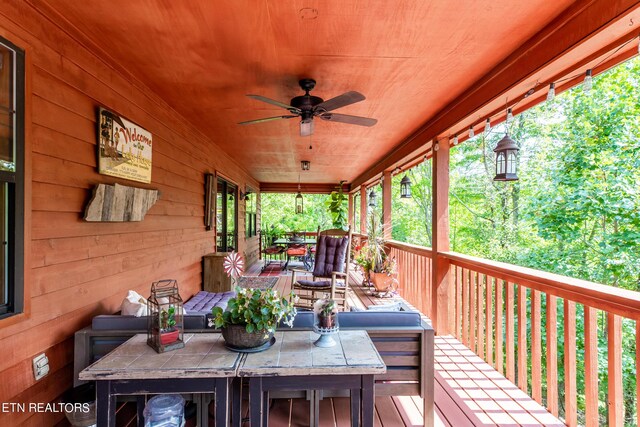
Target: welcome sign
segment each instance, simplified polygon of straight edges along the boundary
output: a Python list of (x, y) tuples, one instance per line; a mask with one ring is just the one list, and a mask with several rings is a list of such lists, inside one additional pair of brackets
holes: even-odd
[(98, 149), (99, 165), (99, 173), (125, 179), (147, 183), (151, 183), (152, 155), (152, 134), (143, 128), (121, 117), (115, 113), (103, 108), (99, 108), (99, 126), (98, 133), (99, 145)]

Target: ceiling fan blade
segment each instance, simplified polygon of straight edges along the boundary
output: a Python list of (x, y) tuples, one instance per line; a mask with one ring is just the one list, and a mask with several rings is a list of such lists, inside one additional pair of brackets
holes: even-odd
[(350, 115), (331, 113), (320, 114), (319, 116), (321, 119), (329, 121), (344, 123), (357, 125), (371, 127), (377, 123), (377, 119), (363, 117)]
[(240, 122), (238, 124), (242, 125), (258, 123), (266, 122), (275, 120), (284, 119), (288, 119), (298, 117), (297, 115), (284, 115), (282, 116), (278, 116), (253, 120)]
[(355, 103), (365, 100), (365, 96), (358, 92), (354, 91), (350, 91), (343, 94), (330, 99), (323, 102), (319, 104), (314, 107), (314, 111), (321, 113), (326, 112)]
[(248, 94), (247, 96), (253, 99), (254, 99), (280, 107), (288, 110), (293, 113), (299, 113), (300, 109), (284, 103), (259, 95)]

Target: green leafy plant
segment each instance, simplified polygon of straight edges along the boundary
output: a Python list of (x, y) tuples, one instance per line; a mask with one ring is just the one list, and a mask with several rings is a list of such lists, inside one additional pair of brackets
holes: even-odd
[(167, 309), (162, 309), (160, 316), (160, 326), (162, 331), (169, 331), (173, 329), (176, 325), (175, 314), (175, 306), (171, 306)]
[(331, 299), (326, 299), (328, 300), (323, 300), (319, 308), (319, 313), (323, 316), (330, 316), (335, 311), (336, 307), (336, 303), (335, 301)]
[(292, 291), (288, 298), (281, 297), (276, 290), (268, 289), (264, 290), (256, 289), (247, 289), (236, 287), (237, 295), (229, 300), (226, 311), (224, 311), (219, 307), (213, 307), (212, 312), (213, 318), (210, 322), (210, 326), (213, 325), (217, 328), (222, 328), (228, 325), (245, 325), (246, 331), (250, 333), (263, 331), (274, 332), (278, 324), (282, 319), (287, 326), (293, 327), (293, 320), (297, 311), (290, 301), (294, 300), (295, 296)]
[(332, 227), (344, 229), (347, 224), (347, 219), (348, 207), (346, 206), (347, 196), (343, 191), (344, 180), (339, 182), (336, 190), (332, 191), (326, 203), (326, 205), (331, 214), (333, 225)]
[(394, 274), (396, 271), (396, 259), (388, 256), (387, 249), (385, 242), (382, 236), (382, 231), (376, 216), (373, 213), (369, 215), (369, 224), (367, 236), (367, 242), (359, 249), (354, 258), (355, 262), (368, 272)]

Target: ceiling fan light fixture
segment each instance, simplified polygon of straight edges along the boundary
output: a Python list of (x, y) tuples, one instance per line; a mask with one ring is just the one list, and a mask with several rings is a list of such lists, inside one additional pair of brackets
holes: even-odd
[(314, 124), (313, 119), (309, 118), (301, 120), (300, 125), (300, 136), (304, 137), (312, 135), (314, 130)]

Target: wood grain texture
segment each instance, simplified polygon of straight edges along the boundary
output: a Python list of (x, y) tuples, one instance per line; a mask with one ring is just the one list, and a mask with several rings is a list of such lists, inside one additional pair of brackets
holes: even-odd
[(564, 361), (565, 383), (565, 421), (568, 427), (573, 427), (577, 426), (577, 404), (576, 367), (576, 307), (575, 302), (564, 300)]
[[(25, 273), (27, 314), (0, 320), (0, 344), (12, 350), (12, 356), (0, 359), (0, 376), (11, 379), (2, 390), (4, 401), (56, 401), (73, 382), (71, 367), (60, 363), (59, 355), (70, 361), (73, 333), (88, 324), (94, 315), (117, 312), (123, 299), (129, 289), (147, 295), (151, 281), (166, 278), (177, 278), (184, 300), (201, 288), (201, 257), (214, 249), (215, 235), (204, 230), (204, 174), (218, 169), (240, 186), (260, 187), (240, 165), (144, 84), (113, 62), (97, 55), (59, 26), (64, 24), (25, 2), (4, 2), (0, 7), (0, 35), (27, 49), (26, 165), (26, 212)], [(153, 182), (135, 187), (161, 190), (162, 196), (140, 223), (90, 223), (82, 220), (84, 209), (91, 196), (91, 189), (100, 184), (132, 185), (127, 181), (98, 174), (96, 162), (96, 110), (97, 106), (105, 106), (139, 123), (154, 134)], [(24, 414), (1, 414), (0, 425), (53, 425), (64, 417), (28, 413)], [(41, 352), (47, 353), (52, 364), (50, 374), (38, 383), (33, 380), (31, 359)], [(239, 250), (252, 251), (251, 245), (241, 240)], [(239, 221), (239, 235), (244, 237), (244, 221)]]
[(546, 336), (547, 372), (547, 408), (553, 415), (557, 417), (559, 413), (558, 406), (558, 373), (557, 356), (558, 352), (557, 331), (557, 297), (547, 294), (546, 297), (547, 304), (546, 309)]
[(111, 185), (99, 184), (94, 188), (92, 197), (86, 207), (84, 219), (90, 222), (111, 222), (142, 221), (148, 211), (155, 203), (158, 199), (159, 195), (158, 190), (149, 190), (140, 188), (130, 187), (118, 184)]
[(608, 422), (610, 426), (624, 426), (624, 405), (622, 383), (622, 319), (614, 314), (607, 312), (607, 337), (608, 359), (607, 363), (608, 369)]
[(597, 324), (597, 311), (590, 307), (584, 305), (584, 318), (585, 324), (584, 328), (585, 342), (585, 426), (589, 427), (594, 427), (599, 425), (598, 403), (598, 347)]

